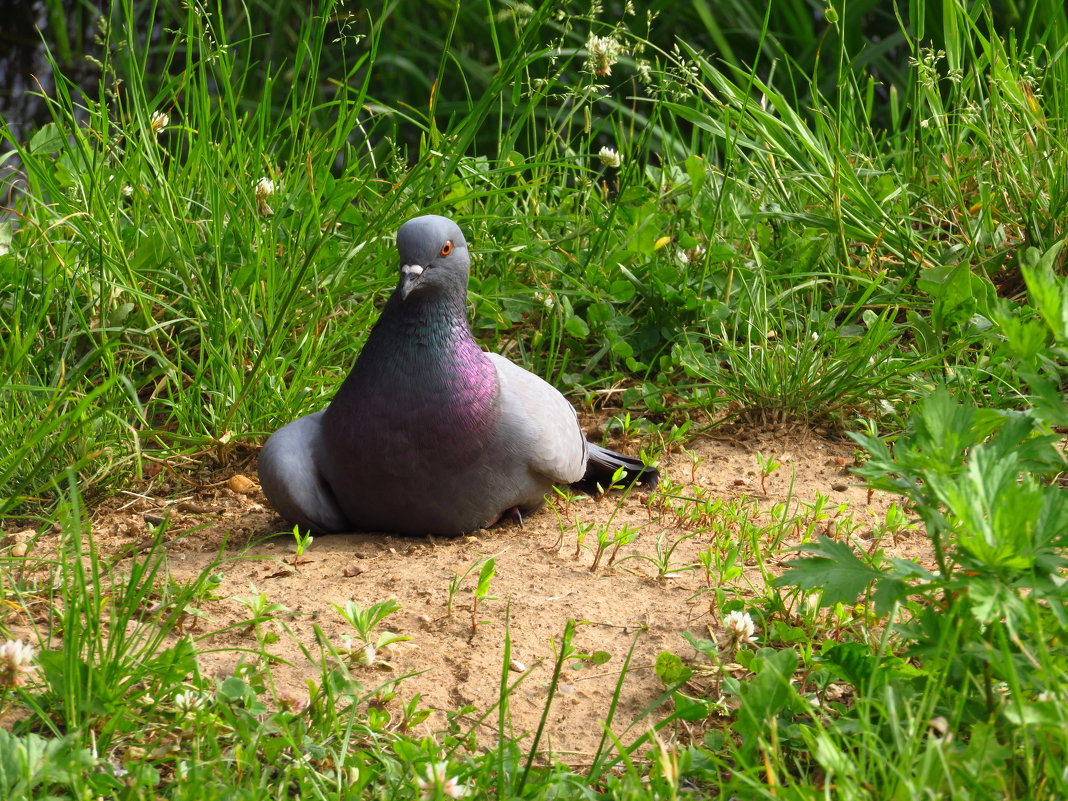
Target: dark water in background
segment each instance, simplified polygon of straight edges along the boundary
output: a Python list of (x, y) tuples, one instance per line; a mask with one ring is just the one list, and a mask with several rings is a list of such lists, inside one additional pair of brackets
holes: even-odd
[[(93, 39), (101, 12), (93, 3), (66, 0), (55, 12), (62, 18), (51, 18), (44, 0), (0, 0), (0, 116), (14, 141), (25, 144), (35, 131), (52, 119), (46, 98), (54, 96), (55, 82), (49, 52), (61, 70), (80, 87), (94, 86), (100, 70), (84, 55), (97, 47)], [(16, 189), (19, 163), (9, 152), (12, 148), (6, 138), (0, 141), (0, 220), (10, 218), (4, 208), (12, 205), (10, 193)]]
[(28, 137), (35, 119), (40, 120), (47, 113), (43, 100), (30, 93), (44, 88), (46, 93), (52, 89), (51, 70), (45, 57), (45, 49), (37, 30), (47, 26), (47, 16), (43, 2), (21, 2), (6, 0), (0, 3), (0, 114), (16, 139), (21, 141)]
[(93, 52), (95, 45), (93, 38), (101, 11), (96, 4), (67, 0), (56, 11), (60, 18), (51, 17), (43, 0), (0, 0), (0, 115), (17, 141), (25, 142), (37, 128), (50, 120), (47, 104), (41, 95), (51, 96), (54, 91), (54, 77), (46, 54), (50, 51), (64, 73), (80, 86), (86, 87), (95, 82), (99, 70), (83, 54)]

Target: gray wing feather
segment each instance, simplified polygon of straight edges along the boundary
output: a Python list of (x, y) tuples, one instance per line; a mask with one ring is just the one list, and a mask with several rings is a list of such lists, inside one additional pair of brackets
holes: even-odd
[(323, 411), (296, 419), (277, 431), (268, 439), (260, 453), (258, 468), (261, 488), (277, 512), (287, 520), (310, 530), (323, 533), (333, 533), (351, 530), (351, 525), (339, 507), (330, 487), (322, 476), (317, 465), (321, 462), (321, 420)]
[(587, 461), (586, 443), (574, 408), (559, 391), (539, 377), (518, 366), (499, 354), (489, 353), (489, 357), (497, 369), (500, 385), (500, 415), (498, 427), (505, 440), (514, 443), (515, 451), (525, 456), (529, 468), (556, 483), (570, 484), (579, 480), (584, 476)]

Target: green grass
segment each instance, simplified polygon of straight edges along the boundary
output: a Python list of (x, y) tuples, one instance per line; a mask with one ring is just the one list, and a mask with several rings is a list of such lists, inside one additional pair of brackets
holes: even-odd
[[(47, 105), (52, 120), (21, 142), (3, 124), (0, 136), (17, 157), (0, 238), (0, 506), (6, 528), (58, 529), (56, 558), (39, 572), (0, 556), (1, 631), (43, 598), (51, 612), (34, 626), (43, 646), (34, 683), (0, 690), (0, 794), (7, 798), (443, 797), (416, 782), (438, 761), (478, 796), (625, 798), (707, 796), (758, 798), (1058, 798), (1068, 794), (1064, 459), (1053, 434), (1067, 425), (1068, 283), (1065, 278), (1068, 189), (1068, 18), (1061, 2), (887, 5), (832, 2), (823, 17), (801, 2), (665, 5), (656, 17), (580, 7), (434, 4), (416, 21), (392, 5), (351, 15), (331, 2), (285, 12), (254, 7), (225, 22), (212, 9), (123, 0), (101, 28), (102, 82), (81, 92), (59, 75)], [(824, 423), (854, 432), (868, 457), (860, 472), (922, 520), (938, 554), (937, 572), (848, 548), (848, 528), (821, 540), (825, 509), (795, 507), (757, 514), (667, 487), (657, 502), (711, 537), (705, 569), (713, 611), (747, 611), (760, 622), (761, 644), (728, 654), (711, 641), (682, 642), (657, 665), (673, 710), (649, 713), (646, 724), (703, 723), (706, 734), (687, 747), (662, 747), (651, 734), (627, 751), (610, 739), (586, 769), (534, 765), (523, 744), (504, 741), (482, 756), (467, 755), (460, 715), (440, 737), (414, 741), (365, 702), (376, 694), (348, 676), (336, 642), (307, 657), (324, 667), (306, 710), (275, 697), (266, 660), (218, 683), (195, 670), (196, 637), (170, 638), (213, 587), (210, 570), (190, 586), (170, 586), (156, 552), (125, 563), (121, 579), (94, 547), (84, 506), (150, 474), (147, 466), (248, 443), (328, 401), (394, 280), (391, 234), (405, 218), (428, 211), (458, 218), (474, 247), (471, 301), (475, 335), (567, 390), (577, 402), (611, 385), (644, 438), (676, 449), (694, 419)], [(744, 599), (731, 578), (742, 560), (779, 555), (786, 530), (806, 532), (795, 570)], [(610, 75), (585, 51), (592, 33), (618, 42)], [(139, 754), (136, 743), (179, 738), (185, 750)], [(507, 730), (507, 659), (496, 713)], [(250, 598), (251, 626), (274, 615)], [(749, 670), (738, 680), (723, 667), (730, 656)], [(56, 56), (69, 64), (71, 37), (64, 31)], [(619, 167), (601, 162), (601, 147), (618, 150)], [(848, 701), (829, 699), (831, 685), (849, 687)], [(561, 631), (560, 664), (576, 657)], [(716, 677), (703, 695), (694, 675)], [(262, 177), (275, 192), (256, 197)]]

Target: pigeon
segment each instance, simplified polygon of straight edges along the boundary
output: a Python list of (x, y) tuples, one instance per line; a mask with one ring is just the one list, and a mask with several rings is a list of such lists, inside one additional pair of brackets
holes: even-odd
[(620, 467), (623, 482), (656, 487), (658, 470), (639, 461), (586, 441), (573, 406), (552, 385), (499, 354), (482, 351), (471, 334), (466, 309), (470, 254), (458, 224), (443, 216), (424, 215), (405, 222), (397, 233), (400, 279), (346, 379), (326, 409), (294, 420), (271, 435), (260, 453), (259, 478), (266, 497), (284, 519), (312, 532), (374, 531), (411, 535), (458, 535), (494, 525), (503, 519), (522, 519), (540, 508), (553, 485), (609, 486)]

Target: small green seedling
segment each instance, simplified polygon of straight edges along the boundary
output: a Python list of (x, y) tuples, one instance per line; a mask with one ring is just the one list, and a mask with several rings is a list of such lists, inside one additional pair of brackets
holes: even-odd
[(588, 667), (597, 667), (605, 664), (611, 660), (612, 656), (609, 652), (603, 650), (599, 650), (591, 653), (586, 653), (577, 651), (569, 655), (568, 658), (572, 670), (578, 671)]
[[(276, 617), (288, 613), (289, 608), (279, 603), (269, 601), (266, 594), (258, 591), (255, 585), (250, 584), (250, 589), (253, 594), (247, 598), (235, 597), (236, 600), (247, 607), (251, 614), (251, 618), (248, 622), (247, 630), (255, 633), (261, 647), (276, 642), (280, 639), (280, 635), (273, 625)], [(273, 624), (267, 630), (263, 629), (264, 624)]]
[(406, 703), (402, 704), (401, 709), (401, 714), (400, 727), (402, 731), (410, 731), (429, 717), (432, 710), (420, 706), (422, 695), (417, 693)]
[(472, 601), (471, 612), (471, 628), (473, 634), (477, 629), (478, 624), (477, 615), (480, 602), (486, 600), (496, 600), (493, 596), (488, 595), (492, 579), (495, 574), (495, 558), (491, 557), (485, 560), (480, 570), (478, 580)]
[(637, 433), (635, 424), (629, 411), (620, 416), (615, 416), (612, 420), (612, 424), (618, 424), (621, 436), (624, 441), (628, 440)]
[(554, 486), (552, 488), (555, 497), (549, 497), (547, 505), (556, 518), (559, 536), (552, 546), (548, 546), (543, 550), (558, 552), (562, 549), (565, 534), (567, 529), (566, 520), (570, 518), (570, 508), (575, 496), (568, 489)]
[[(492, 556), (477, 560), (470, 565), (463, 573), (454, 574), (449, 584), (446, 617), (451, 617), (454, 598), (467, 577), (477, 570), (479, 571), (479, 579), (476, 587), (473, 607), (477, 605), (480, 590), (484, 600), (492, 600), (486, 594), (489, 588), (489, 584), (495, 571), (495, 558), (505, 552), (503, 550)], [(475, 615), (474, 607), (471, 614)], [(488, 568), (487, 563), (491, 564)]]
[(604, 553), (611, 541), (611, 536), (609, 526), (597, 526), (597, 543), (595, 547), (594, 558), (590, 568), (590, 572), (595, 572), (597, 569)]
[(249, 629), (256, 628), (258, 624), (272, 620), (277, 616), (291, 611), (282, 604), (269, 601), (265, 593), (258, 591), (254, 584), (250, 584), (250, 589), (253, 594), (247, 598), (235, 596), (235, 600), (249, 608), (252, 617), (248, 624)]
[(607, 566), (611, 567), (621, 547), (633, 541), (638, 535), (640, 528), (628, 525), (624, 525), (611, 536), (609, 526), (599, 526), (597, 532), (597, 544), (593, 562), (590, 568), (590, 572), (596, 571), (605, 552), (611, 547), (611, 554), (608, 561)]
[[(199, 607), (205, 603), (221, 599), (223, 595), (216, 592), (226, 578), (222, 572), (215, 572), (202, 577), (200, 581), (188, 586), (181, 584), (172, 577), (168, 579), (169, 593), (173, 597), (184, 593), (188, 599), (179, 616), (183, 621), (191, 619), (191, 623), (182, 623), (190, 629), (195, 628), (201, 619), (210, 619), (206, 613)], [(168, 606), (161, 606), (158, 611), (164, 615), (168, 615)]]
[(598, 500), (602, 498), (610, 491), (623, 489), (627, 486), (624, 482), (624, 478), (626, 474), (626, 468), (621, 466), (615, 470), (607, 487), (598, 484), (597, 487), (599, 491)]
[(656, 580), (673, 577), (680, 573), (694, 569), (695, 564), (687, 564), (680, 566), (674, 566), (671, 561), (675, 550), (684, 542), (696, 536), (698, 531), (686, 533), (674, 540), (669, 539), (669, 532), (664, 531), (658, 536), (655, 548), (656, 556), (649, 556), (642, 554), (632, 554), (623, 558), (621, 562), (631, 559), (636, 559), (648, 562), (656, 568)]
[(576, 549), (574, 557), (577, 561), (580, 557), (583, 543), (586, 537), (594, 527), (594, 523), (587, 523), (576, 521), (575, 525), (576, 535)]
[(290, 563), (292, 567), (296, 567), (303, 562), (302, 557), (305, 551), (309, 549), (314, 541), (314, 538), (310, 531), (302, 531), (299, 525), (295, 525), (292, 532), (295, 540), (296, 546), (295, 553)]
[(774, 455), (765, 456), (762, 452), (757, 451), (756, 456), (761, 476), (761, 484), (762, 492), (767, 495), (766, 482), (767, 478), (781, 467), (781, 463), (776, 459)]
[(711, 595), (710, 609), (714, 614), (724, 602), (727, 594), (724, 587), (742, 575), (743, 571), (739, 563), (741, 548), (740, 544), (727, 537), (723, 543), (713, 545), (698, 553), (698, 558), (705, 575), (706, 585)]
[(693, 435), (690, 430), (692, 425), (691, 421), (687, 420), (680, 425), (673, 424), (665, 437), (662, 430), (658, 432), (661, 440), (662, 447), (661, 449), (664, 454), (671, 454), (675, 448), (682, 448), (683, 444), (688, 442), (692, 439)]
[(700, 464), (707, 460), (703, 457), (702, 457), (697, 454), (696, 450), (683, 448), (683, 452), (689, 459), (691, 463), (691, 483), (696, 483), (696, 472)]
[(883, 521), (875, 525), (875, 540), (887, 535), (896, 540), (897, 536), (903, 531), (916, 528), (915, 524), (910, 518), (903, 506), (895, 502), (890, 504), (886, 511)]
[[(334, 603), (335, 608), (342, 617), (356, 629), (359, 641), (363, 644), (360, 649), (352, 651), (355, 663), (370, 665), (376, 664), (378, 651), (396, 642), (407, 641), (410, 637), (396, 634), (390, 631), (383, 631), (377, 637), (373, 637), (373, 629), (387, 617), (402, 608), (395, 599), (387, 599), (364, 608), (352, 601), (347, 602), (344, 607)], [(381, 662), (383, 666), (389, 667), (389, 663)]]

